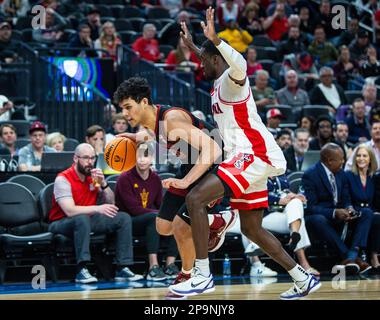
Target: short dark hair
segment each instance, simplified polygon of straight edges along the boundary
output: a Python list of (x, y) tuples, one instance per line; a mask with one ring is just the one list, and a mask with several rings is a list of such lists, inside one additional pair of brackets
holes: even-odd
[(326, 115), (320, 115), (315, 122), (315, 126), (317, 130), (318, 129), (320, 122), (325, 121), (331, 122), (330, 123), (333, 128), (334, 123), (330, 116)]
[(202, 43), (202, 47), (205, 53), (211, 56), (217, 55), (223, 58), (224, 59), (222, 55), (211, 40), (207, 39)]
[(104, 136), (105, 135), (105, 131), (101, 126), (97, 125), (93, 125), (88, 128), (87, 127), (86, 133), (86, 137), (88, 138), (92, 137), (98, 132), (103, 132)]
[(279, 131), (276, 136), (276, 139), (278, 139), (285, 135), (291, 136), (289, 137), (292, 138), (292, 134), (289, 130), (283, 129)]
[(83, 23), (81, 24), (80, 24), (78, 28), (78, 32), (80, 32), (84, 29), (86, 28), (90, 29), (90, 26), (88, 24), (84, 23)]
[(114, 99), (117, 104), (121, 103), (125, 99), (129, 98), (135, 100), (138, 104), (143, 98), (147, 98), (149, 104), (152, 104), (151, 89), (146, 79), (141, 77), (132, 77), (127, 80), (121, 83), (114, 94)]

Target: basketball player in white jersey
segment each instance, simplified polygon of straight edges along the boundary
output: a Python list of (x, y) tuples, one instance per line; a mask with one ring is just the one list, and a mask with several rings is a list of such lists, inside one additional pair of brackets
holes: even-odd
[[(269, 176), (275, 176), (283, 174), (286, 169), (286, 161), (281, 150), (270, 133), (260, 119), (246, 75), (246, 62), (242, 55), (217, 37), (214, 27), (214, 9), (209, 8), (206, 13), (207, 24), (201, 23), (205, 35), (207, 38), (200, 51), (194, 44), (185, 24), (183, 22), (181, 37), (190, 48), (200, 56), (204, 69), (205, 77), (209, 80), (214, 80), (214, 86), (211, 93), (213, 115), (224, 141), (227, 158), (219, 165), (217, 170), (207, 176), (199, 182), (186, 197), (187, 207), (190, 213), (192, 233), (196, 252), (195, 272), (193, 277), (186, 281), (169, 287), (173, 293), (190, 296), (215, 291), (212, 273), (210, 273), (208, 254), (208, 228), (207, 213), (205, 209), (207, 204), (226, 195), (231, 197), (231, 208), (239, 210), (241, 225), (241, 231), (251, 240), (256, 243), (288, 272), (294, 280), (294, 285), (287, 291), (280, 295), (280, 299), (297, 299), (317, 290), (321, 285), (318, 279), (308, 273), (289, 256), (275, 237), (261, 226), (264, 208), (268, 206), (267, 180)], [(173, 178), (165, 181), (166, 185), (181, 188), (182, 180)]]

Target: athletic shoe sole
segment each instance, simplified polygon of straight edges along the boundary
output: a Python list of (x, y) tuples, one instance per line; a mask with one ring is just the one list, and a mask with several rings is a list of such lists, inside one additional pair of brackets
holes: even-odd
[(194, 296), (200, 294), (210, 293), (215, 291), (215, 286), (207, 289), (202, 290), (204, 289), (195, 290), (186, 292), (182, 292), (180, 293), (169, 287), (169, 290), (173, 293), (177, 295), (190, 296)]
[(321, 282), (319, 282), (309, 290), (308, 293), (305, 294), (301, 294), (297, 296), (291, 297), (293, 298), (280, 297), (281, 300), (297, 300), (307, 296), (316, 291), (322, 286)]

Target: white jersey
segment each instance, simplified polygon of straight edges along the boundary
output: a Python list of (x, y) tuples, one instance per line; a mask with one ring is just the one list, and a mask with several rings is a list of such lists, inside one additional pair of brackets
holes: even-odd
[(228, 73), (228, 68), (214, 83), (214, 87), (211, 93), (212, 101), (212, 110), (214, 118), (216, 122), (224, 143), (224, 149), (228, 157), (241, 153), (252, 154), (256, 157), (258, 157), (263, 161), (275, 167), (280, 168), (286, 167), (286, 161), (280, 148), (277, 144), (273, 136), (263, 123), (257, 111), (248, 79), (242, 87), (231, 80)]

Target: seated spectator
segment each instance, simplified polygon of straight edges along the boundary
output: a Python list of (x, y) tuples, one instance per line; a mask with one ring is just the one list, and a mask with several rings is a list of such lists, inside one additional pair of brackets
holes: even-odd
[(59, 132), (55, 132), (48, 134), (46, 139), (46, 143), (49, 147), (54, 148), (57, 152), (61, 152), (64, 151), (64, 144), (66, 140), (66, 137), (62, 134)]
[(360, 67), (358, 63), (354, 60), (350, 58), (350, 52), (347, 46), (341, 46), (340, 49), (340, 54), (337, 63), (333, 66), (333, 70), (338, 83), (344, 90), (349, 90), (349, 80), (353, 80), (356, 78), (360, 77), (359, 72)]
[(367, 51), (367, 50), (370, 45), (369, 37), (368, 32), (364, 30), (360, 30), (356, 39), (352, 40), (352, 41), (349, 46), (349, 49), (351, 54), (351, 58), (355, 60), (361, 65), (366, 61)]
[(11, 124), (2, 124), (0, 127), (0, 135), (2, 144), (1, 145), (2, 149), (6, 149), (2, 151), (2, 154), (18, 155), (20, 149), (16, 148), (17, 133), (16, 128)]
[(104, 105), (104, 118), (103, 127), (106, 128), (106, 132), (110, 132), (113, 131), (112, 125), (113, 123), (113, 118), (117, 113), (117, 111), (115, 105), (110, 102), (108, 104)]
[(25, 17), (30, 9), (30, 4), (28, 0), (19, 0), (21, 1), (13, 0), (3, 0), (1, 4), (1, 12), (7, 17), (11, 17), (16, 19), (20, 17)]
[(276, 108), (275, 108), (268, 110), (266, 114), (267, 125), (267, 129), (272, 133), (275, 139), (280, 131), (280, 127), (279, 127), (281, 122), (284, 117), (280, 110)]
[(338, 52), (334, 45), (326, 40), (326, 34), (323, 26), (320, 25), (315, 28), (314, 33), (314, 39), (308, 48), (308, 52), (314, 57), (317, 66), (324, 66), (333, 62), (337, 60), (338, 56)]
[(339, 36), (341, 31), (334, 28), (334, 16), (332, 13), (331, 7), (330, 0), (321, 0), (320, 3), (319, 10), (316, 15), (316, 21), (322, 25), (326, 33), (326, 36), (329, 41), (335, 45), (339, 39)]
[(285, 158), (287, 162), (287, 172), (301, 171), (302, 164), (304, 159), (304, 154), (308, 151), (309, 147), (309, 140), (310, 134), (308, 130), (303, 128), (299, 128), (295, 130), (294, 143), (288, 148), (283, 151)]
[(265, 70), (258, 70), (255, 75), (255, 86), (251, 87), (253, 96), (259, 113), (262, 117), (264, 114), (264, 110), (265, 106), (273, 104), (277, 104), (274, 91), (268, 84), (269, 78), (269, 73)]
[[(370, 147), (374, 153), (377, 161), (377, 166), (379, 169), (380, 165), (380, 121), (376, 121), (372, 123), (371, 128), (371, 140), (365, 143), (364, 144)], [(345, 167), (345, 171), (350, 171), (352, 168), (353, 158), (353, 154), (347, 161)]]
[(370, 140), (370, 125), (368, 120), (365, 115), (366, 109), (364, 101), (360, 98), (356, 98), (352, 104), (353, 108), (352, 111), (352, 115), (346, 119), (347, 126), (348, 124), (349, 132), (348, 141), (353, 144), (362, 143)]
[[(170, 70), (174, 70), (185, 72), (194, 72), (196, 82), (197, 81), (201, 81), (203, 77), (203, 72), (201, 66), (201, 62), (193, 51), (191, 51), (187, 45), (183, 42), (182, 38), (180, 38), (178, 43), (176, 49), (171, 51), (168, 55), (166, 59), (165, 63), (171, 65), (168, 69)], [(174, 69), (173, 65), (177, 65)]]
[(281, 42), (278, 47), (279, 52), (278, 50), (280, 56), (288, 55), (289, 54), (294, 53), (294, 54), (302, 52), (306, 50), (306, 48), (300, 36), (300, 31), (298, 27), (296, 26), (291, 26), (289, 29), (287, 39), (282, 41)]
[(375, 84), (371, 82), (367, 82), (363, 85), (362, 92), (363, 100), (364, 100), (366, 107), (366, 114), (370, 114), (371, 109), (376, 108), (380, 103), (377, 99), (377, 88)]
[(352, 40), (356, 38), (359, 30), (359, 22), (357, 18), (353, 17), (349, 20), (348, 25), (348, 29), (342, 32), (339, 38), (337, 43), (337, 47), (343, 46), (349, 46), (349, 45), (352, 41)]
[(330, 106), (330, 112), (334, 114), (341, 105), (348, 104), (346, 99), (343, 88), (339, 85), (333, 83), (334, 71), (329, 67), (321, 67), (319, 74), (321, 81), (322, 82), (313, 88), (309, 95), (311, 103), (315, 105), (325, 105)]
[(244, 30), (247, 30), (250, 34), (250, 35), (254, 37), (256, 35), (265, 33), (263, 31), (262, 23), (263, 19), (259, 17), (259, 5), (253, 2), (249, 2), (246, 6), (242, 14), (242, 16), (239, 22), (240, 27)]
[(12, 52), (16, 52), (18, 41), (13, 40), (12, 37), (12, 28), (9, 22), (1, 22), (0, 25), (0, 53), (2, 53), (5, 51)]
[(98, 125), (94, 125), (87, 128), (86, 133), (85, 141), (93, 147), (96, 153), (96, 155), (98, 155), (104, 151), (105, 145), (105, 137), (106, 135), (104, 129)]
[(233, 0), (225, 0), (221, 5), (217, 7), (217, 13), (219, 26), (224, 29), (228, 27), (228, 21), (238, 21), (239, 17), (239, 5)]
[(380, 8), (377, 9), (373, 16), (373, 24), (375, 35), (375, 43), (377, 46), (378, 48), (380, 45)]
[(101, 29), (101, 22), (100, 15), (101, 13), (97, 8), (93, 7), (87, 13), (87, 24), (89, 27), (91, 31), (90, 37), (92, 41), (94, 41), (99, 38)]
[(324, 115), (322, 115), (317, 118), (315, 125), (317, 136), (310, 141), (309, 146), (309, 150), (321, 150), (323, 146), (329, 143), (337, 143), (333, 135), (333, 123), (332, 119), (328, 116)]
[(280, 147), (283, 152), (285, 150), (292, 146), (292, 142), (291, 131), (289, 130), (283, 129), (279, 131), (276, 137), (276, 141), (277, 143)]
[(336, 141), (339, 145), (343, 147), (346, 158), (350, 158), (353, 151), (354, 145), (351, 143), (346, 140), (348, 140), (349, 130), (347, 123), (341, 121), (337, 123), (337, 124), (334, 131), (334, 136)]
[(57, 152), (54, 148), (49, 147), (45, 145), (46, 139), (46, 128), (44, 124), (38, 121), (34, 121), (29, 130), (29, 134), (31, 143), (25, 146), (19, 150), (19, 171), (41, 171), (41, 160), (43, 152)]
[(377, 52), (376, 48), (371, 45), (371, 46), (368, 47), (367, 52), (367, 58), (364, 62), (362, 66), (360, 71), (362, 76), (365, 78), (370, 77), (378, 77), (380, 74), (380, 62), (377, 58)]
[(229, 43), (229, 45), (241, 53), (245, 53), (248, 47), (252, 43), (253, 38), (247, 31), (240, 28), (237, 21), (232, 18), (226, 18), (226, 29), (218, 33), (218, 37), (223, 39)]
[(374, 211), (373, 202), (375, 191), (375, 187), (373, 177), (377, 169), (377, 165), (375, 156), (371, 148), (361, 143), (355, 151), (353, 158), (353, 163), (351, 171), (346, 171), (346, 175), (348, 179), (352, 205), (359, 215), (364, 213), (373, 216), (372, 224), (369, 235), (368, 248), (368, 253), (370, 253), (371, 261), (372, 266), (380, 271), (380, 264), (377, 255), (380, 251), (380, 235), (378, 227), (380, 226), (380, 215), (373, 215)]
[(33, 29), (32, 37), (34, 41), (47, 44), (54, 44), (59, 41), (63, 34), (64, 34), (64, 30), (68, 22), (64, 18), (51, 8), (47, 8), (46, 11), (46, 28), (39, 28)]
[(246, 56), (247, 62), (247, 76), (251, 76), (255, 74), (255, 72), (259, 70), (263, 70), (263, 69), (262, 65), (258, 62), (256, 61), (257, 55), (256, 49), (255, 48), (250, 46), (250, 47), (247, 48), (247, 58)]
[(94, 46), (93, 42), (91, 38), (91, 31), (90, 27), (86, 24), (81, 24), (78, 28), (78, 32), (72, 39), (69, 44), (69, 48), (73, 48), (75, 50), (70, 50), (70, 54), (71, 52), (74, 56), (85, 57), (97, 57), (97, 54), (95, 50), (89, 50), (94, 48)]
[(156, 34), (156, 27), (152, 24), (148, 23), (143, 26), (143, 35), (135, 40), (135, 41), (132, 45), (133, 50), (138, 53), (140, 57), (146, 60), (154, 62), (159, 62), (165, 56), (160, 51), (158, 42), (155, 38)]
[(319, 79), (318, 71), (314, 63), (311, 55), (307, 52), (302, 52), (295, 54), (290, 54), (284, 57), (283, 64), (283, 70), (284, 68), (283, 74), (290, 70), (294, 70), (297, 74), (299, 79), (303, 80), (306, 91), (310, 89), (315, 86), (315, 81)]
[[(337, 250), (342, 260), (338, 265), (338, 269), (344, 268), (348, 274), (353, 273), (362, 273), (368, 270), (369, 265), (358, 257), (359, 250), (367, 248), (367, 240), (372, 220), (372, 215), (368, 213), (363, 212), (361, 216), (353, 219), (354, 208), (352, 206), (347, 178), (341, 168), (344, 161), (344, 155), (342, 150), (337, 144), (329, 143), (322, 148), (320, 156), (321, 160), (315, 165), (307, 170), (302, 177), (302, 184), (304, 188), (307, 201), (306, 217), (305, 218), (307, 230), (313, 235), (315, 239), (327, 241), (328, 245)], [(353, 239), (348, 247), (341, 238), (341, 234), (345, 229), (345, 225), (353, 228)]]
[(286, 86), (277, 91), (276, 92), (276, 98), (279, 104), (282, 104), (291, 106), (295, 115), (298, 112), (300, 114), (302, 107), (306, 105), (310, 104), (309, 96), (305, 90), (299, 88), (298, 77), (297, 73), (293, 70), (288, 70), (285, 75), (285, 80)]
[(112, 118), (112, 131), (106, 134), (106, 144), (108, 144), (111, 140), (115, 139), (116, 135), (127, 132), (128, 128), (128, 123), (127, 118), (121, 113), (117, 113), (119, 114), (115, 114)]
[(300, 121), (300, 123), (299, 127), (308, 131), (310, 135), (309, 140), (312, 138), (316, 137), (316, 132), (314, 122), (315, 124), (315, 118), (311, 116), (303, 116)]
[(146, 143), (141, 143), (137, 150), (137, 155), (136, 166), (130, 170), (121, 174), (118, 179), (115, 191), (115, 202), (117, 207), (122, 211), (126, 212), (132, 216), (132, 228), (134, 236), (145, 236), (146, 240), (146, 245), (149, 261), (149, 268), (146, 279), (153, 281), (160, 281), (175, 278), (179, 270), (175, 264), (175, 260), (178, 252), (175, 240), (173, 236), (168, 236), (168, 243), (166, 263), (164, 270), (160, 267), (158, 260), (158, 253), (160, 245), (160, 236), (156, 229), (156, 220), (162, 201), (163, 190), (160, 178), (151, 168), (154, 156), (154, 148), (150, 145)]
[(180, 38), (180, 32), (182, 31), (180, 23), (185, 22), (188, 29), (191, 34), (195, 34), (194, 33), (190, 20), (191, 15), (186, 11), (181, 11), (177, 16), (176, 21), (169, 23), (164, 27), (162, 29), (160, 32), (160, 44), (170, 45), (175, 48), (177, 45)]
[(102, 26), (101, 30), (100, 37), (95, 41), (94, 46), (95, 49), (101, 49), (107, 51), (105, 52), (98, 51), (98, 56), (101, 58), (111, 57), (116, 63), (117, 57), (117, 50), (118, 46), (122, 45), (121, 39), (119, 37), (116, 32), (115, 26), (112, 22), (106, 21)]
[[(136, 281), (144, 278), (140, 275), (135, 274), (127, 267), (133, 264), (132, 222), (130, 217), (127, 213), (119, 211), (118, 207), (114, 205), (114, 193), (108, 185), (101, 170), (93, 168), (96, 157), (94, 148), (87, 144), (79, 144), (75, 150), (74, 161), (72, 167), (58, 174), (54, 184), (54, 192), (52, 208), (49, 213), (49, 231), (55, 234), (62, 234), (72, 239), (74, 243), (75, 253), (77, 264), (77, 274), (74, 282), (81, 283), (91, 283), (99, 281), (87, 270), (87, 265), (91, 261), (90, 248), (90, 236), (91, 232), (98, 234), (116, 234), (116, 261), (117, 269), (115, 280), (120, 281)], [(98, 198), (103, 204), (97, 205)]]
[(313, 17), (310, 14), (310, 9), (307, 7), (309, 6), (302, 6), (300, 9), (299, 15), (300, 19), (300, 26), (299, 24), (300, 31), (306, 33), (309, 37), (309, 39), (314, 32), (314, 29), (315, 25)]
[(268, 16), (263, 22), (263, 28), (268, 36), (272, 41), (280, 41), (282, 35), (288, 31), (288, 20), (285, 14), (285, 7), (283, 3), (277, 3), (276, 8), (273, 14), (273, 15)]

